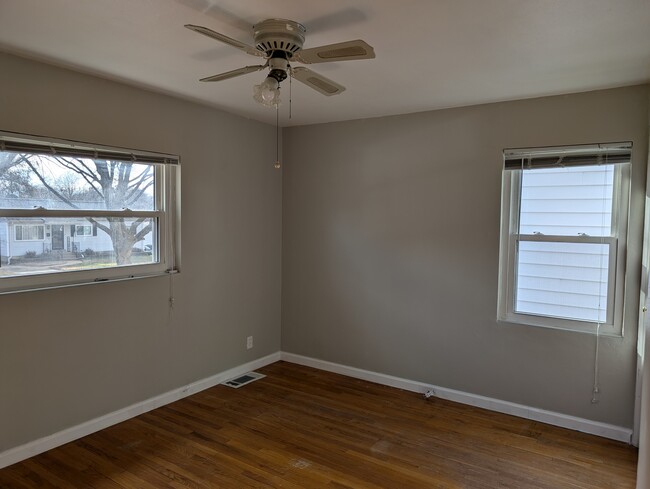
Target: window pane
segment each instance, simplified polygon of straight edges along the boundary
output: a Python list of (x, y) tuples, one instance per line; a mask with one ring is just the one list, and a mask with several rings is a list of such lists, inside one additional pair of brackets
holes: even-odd
[(597, 243), (573, 243), (520, 241), (517, 259), (517, 276), (515, 294), (515, 312), (520, 313), (597, 322), (605, 322), (607, 318), (608, 270), (609, 264), (609, 245)]
[(535, 234), (573, 236), (583, 233), (589, 236), (611, 236), (613, 184), (615, 165), (599, 165), (601, 166), (560, 168), (531, 170), (523, 170), (522, 175), (520, 225), (520, 234)]
[(0, 152), (0, 209), (32, 209), (38, 207), (49, 209), (118, 210), (125, 208), (136, 210), (155, 210), (154, 185), (155, 165), (119, 161), (23, 154)]
[(76, 235), (81, 236), (88, 236), (92, 235), (92, 226), (86, 225), (80, 226), (82, 225), (78, 225), (77, 227), (76, 225)]
[[(85, 218), (0, 218), (0, 277), (22, 276), (58, 272), (72, 271), (158, 263), (156, 240), (157, 234), (157, 220), (152, 218), (109, 218), (95, 219), (93, 225)], [(73, 227), (86, 230), (88, 234), (71, 234)]]
[(26, 225), (21, 227), (24, 229), (22, 230), (23, 240), (34, 240), (43, 239), (42, 226), (40, 225)]
[[(19, 241), (26, 240), (32, 241), (35, 240), (42, 240), (44, 235), (44, 229), (42, 225), (22, 225), (18, 224), (14, 226), (15, 232), (15, 239)], [(28, 221), (28, 219), (24, 219), (23, 221)]]

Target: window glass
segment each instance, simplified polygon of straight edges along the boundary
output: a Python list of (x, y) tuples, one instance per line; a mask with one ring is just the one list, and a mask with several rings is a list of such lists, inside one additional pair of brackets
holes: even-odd
[(587, 321), (597, 321), (604, 322), (607, 318), (607, 305), (609, 269), (609, 244), (582, 243), (522, 241), (519, 244), (516, 287), (516, 303), (515, 312)]
[[(112, 224), (101, 218), (93, 219), (97, 226), (96, 236), (92, 237), (93, 225), (75, 225), (76, 229), (80, 228), (90, 232), (87, 236), (73, 235), (69, 232), (71, 225), (69, 225), (70, 218), (47, 218), (48, 226), (23, 224), (16, 226), (16, 235), (23, 238), (17, 238), (15, 243), (9, 243), (12, 247), (12, 256), (10, 262), (0, 265), (0, 278), (108, 268), (122, 266), (131, 266), (152, 264), (158, 261), (155, 252), (156, 223), (154, 219), (114, 218)], [(122, 229), (127, 243), (120, 243), (117, 247), (109, 234), (111, 228)], [(43, 237), (44, 227), (50, 228), (44, 241)], [(43, 222), (43, 218), (32, 218), (33, 221)], [(135, 232), (128, 231), (135, 225)], [(0, 226), (4, 223), (0, 217)]]
[(75, 230), (75, 234), (78, 236), (92, 236), (93, 232), (93, 226), (89, 225), (76, 225)]
[(0, 293), (36, 288), (154, 275), (175, 270), (178, 262), (176, 234), (178, 157), (145, 152), (134, 154), (130, 151), (61, 141), (46, 142), (42, 139), (0, 132), (4, 148), (0, 153)]
[(503, 184), (498, 319), (525, 324), (589, 332), (601, 331), (618, 335), (622, 332), (627, 227), (630, 181), (630, 143), (617, 143), (603, 147), (599, 145), (547, 149), (506, 150)]
[(0, 161), (0, 208), (9, 209), (31, 209), (39, 207), (50, 209), (115, 210), (129, 209), (136, 210), (155, 210), (155, 166), (127, 161), (97, 160), (84, 158), (3, 152)]
[(42, 240), (44, 236), (44, 226), (40, 225), (15, 225), (15, 239), (20, 241), (22, 240), (26, 241), (33, 240)]
[(601, 165), (599, 166), (559, 168), (555, 169), (542, 169), (523, 171), (521, 191), (520, 226), (520, 234), (540, 233), (547, 235), (574, 236), (583, 233), (589, 236), (611, 236), (614, 165)]

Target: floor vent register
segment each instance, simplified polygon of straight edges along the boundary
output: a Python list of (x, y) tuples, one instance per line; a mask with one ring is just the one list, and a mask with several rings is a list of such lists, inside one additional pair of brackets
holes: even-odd
[(234, 388), (239, 388), (266, 376), (256, 372), (249, 372), (247, 373), (232, 379), (223, 382), (223, 386), (224, 385)]

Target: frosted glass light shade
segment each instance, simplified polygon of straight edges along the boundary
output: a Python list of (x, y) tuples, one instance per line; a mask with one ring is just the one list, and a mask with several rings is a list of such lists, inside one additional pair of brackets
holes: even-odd
[(279, 83), (274, 77), (269, 76), (260, 84), (254, 86), (254, 94), (253, 98), (259, 103), (268, 107), (276, 107), (280, 102), (280, 94)]

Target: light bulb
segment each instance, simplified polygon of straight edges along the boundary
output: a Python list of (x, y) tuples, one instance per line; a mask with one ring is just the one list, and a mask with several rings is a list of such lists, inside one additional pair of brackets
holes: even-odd
[(254, 86), (254, 99), (263, 105), (270, 107), (274, 107), (278, 105), (280, 101), (280, 97), (279, 82), (273, 77), (269, 76), (260, 84)]
[(265, 81), (262, 83), (261, 96), (265, 101), (270, 102), (273, 100), (276, 95), (279, 85), (276, 79), (271, 77), (267, 77)]

